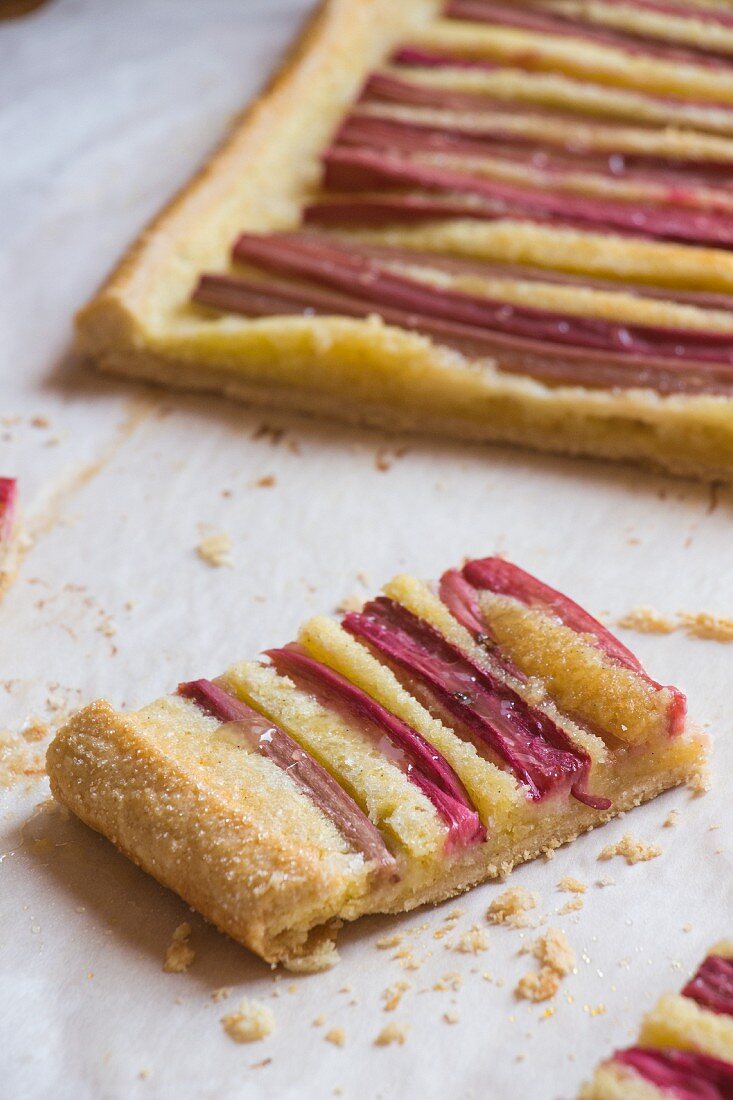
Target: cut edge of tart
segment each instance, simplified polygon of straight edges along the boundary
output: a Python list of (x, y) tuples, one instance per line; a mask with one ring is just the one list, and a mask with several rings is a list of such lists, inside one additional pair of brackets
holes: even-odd
[(678, 994), (664, 994), (643, 1019), (637, 1044), (629, 1048), (618, 1050), (598, 1067), (592, 1080), (581, 1088), (580, 1100), (662, 1100), (666, 1097), (701, 1097), (724, 1100), (733, 1094), (733, 940), (727, 938), (711, 948), (693, 977)]
[(14, 579), (18, 566), (18, 524), (17, 520), (18, 502), (18, 488), (16, 479), (8, 477), (0, 477), (0, 599)]
[[(402, 574), (387, 585), (382, 595), (338, 622), (321, 616), (306, 622), (295, 642), (268, 651), (262, 661), (240, 661), (215, 680), (197, 679), (135, 713), (119, 714), (102, 700), (88, 705), (58, 732), (47, 753), (52, 793), (79, 817), (220, 928), (268, 961), (297, 969), (318, 968), (333, 961), (331, 947), (339, 923), (370, 913), (394, 913), (445, 899), (560, 845), (669, 788), (686, 782), (699, 787), (705, 769), (706, 739), (686, 721), (684, 695), (651, 679), (623, 644), (576, 604), (503, 559), (487, 558), (447, 571), (435, 585)], [(493, 587), (518, 605), (549, 644), (547, 665), (534, 641), (529, 659), (515, 632), (501, 635), (486, 597)], [(564, 675), (556, 661), (557, 632), (570, 638)]]
[[(729, 479), (733, 470), (731, 308), (733, 304), (732, 199), (724, 181), (733, 157), (733, 31), (708, 25), (708, 8), (686, 8), (683, 21), (658, 13), (640, 26), (614, 26), (632, 17), (607, 0), (586, 11), (605, 25), (573, 33), (537, 31), (537, 0), (513, 6), (531, 13), (518, 28), (507, 4), (400, 0), (324, 0), (270, 86), (246, 113), (222, 148), (146, 230), (78, 320), (79, 349), (103, 369), (270, 406), (377, 426), (643, 462), (685, 475)], [(542, 16), (573, 31), (579, 13)], [(723, 39), (727, 58), (705, 53)], [(668, 32), (681, 40), (658, 45)]]

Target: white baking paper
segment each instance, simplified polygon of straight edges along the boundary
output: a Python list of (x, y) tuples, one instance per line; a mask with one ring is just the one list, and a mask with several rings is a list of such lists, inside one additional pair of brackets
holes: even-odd
[[(501, 551), (613, 621), (634, 606), (733, 614), (730, 493), (609, 465), (355, 431), (96, 377), (69, 359), (70, 319), (141, 225), (211, 148), (290, 39), (308, 4), (252, 0), (143, 0), (122, 4), (58, 0), (26, 19), (0, 23), (2, 189), (0, 473), (18, 475), (30, 546), (16, 583), (0, 608), (0, 727), (33, 771), (38, 735), (68, 708), (103, 694), (116, 705), (137, 706), (195, 675), (214, 675), (231, 661), (290, 639), (304, 616), (331, 611), (349, 594), (365, 595), (400, 569), (430, 577), (465, 556)], [(484, 913), (502, 885), (481, 887), (462, 899), (455, 932), (437, 937), (455, 903), (401, 919), (367, 919), (344, 931), (338, 968), (309, 978), (276, 974), (205, 923), (91, 832), (49, 805), (46, 779), (32, 775), (0, 793), (0, 1095), (17, 1100), (154, 1100), (208, 1098), (443, 1100), (570, 1099), (599, 1058), (633, 1038), (641, 1015), (662, 991), (678, 989), (712, 942), (733, 930), (731, 870), (731, 646), (689, 639), (679, 632), (665, 636), (623, 634), (657, 676), (687, 689), (692, 713), (714, 735), (713, 788), (701, 798), (677, 791), (513, 875), (511, 881), (539, 892), (538, 929), (489, 928)], [(578, 961), (553, 1002), (534, 1006), (514, 1000), (512, 988), (533, 963), (522, 951), (547, 926), (565, 929)], [(219, 1023), (245, 994), (270, 1005), (277, 1031), (263, 1042), (237, 1046)], [(626, 832), (662, 846), (662, 856), (648, 863), (596, 862), (599, 850)], [(173, 930), (188, 919), (196, 958), (187, 973), (164, 974), (161, 964)], [(233, 566), (212, 569), (195, 552), (201, 537), (217, 531), (232, 537)], [(410, 972), (375, 940), (399, 931), (423, 966)], [(455, 951), (457, 938), (474, 923), (489, 930), (490, 948), (476, 956)], [(582, 911), (557, 914), (570, 897), (555, 888), (569, 874), (588, 884)], [(379, 1030), (392, 1021), (410, 1026), (404, 1045), (374, 1046)], [(410, 982), (395, 1010), (384, 1010), (384, 991), (398, 982)], [(343, 1047), (324, 1040), (331, 1028), (343, 1028)], [(681, 811), (676, 827), (662, 828), (672, 808)], [(223, 986), (233, 993), (217, 1004), (210, 994)]]

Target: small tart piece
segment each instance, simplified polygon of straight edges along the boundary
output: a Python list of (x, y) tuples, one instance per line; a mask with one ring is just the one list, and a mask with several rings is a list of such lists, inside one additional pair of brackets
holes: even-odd
[(708, 1100), (728, 1100), (733, 1094), (733, 941), (728, 940), (715, 945), (679, 995), (664, 994), (643, 1020), (637, 1046), (617, 1051), (597, 1069), (593, 1080), (581, 1088), (581, 1100), (663, 1100), (668, 1097), (704, 1097)]
[[(499, 638), (472, 582), (500, 559), (484, 559), (449, 572), (432, 587), (406, 575), (394, 579), (382, 595), (338, 623), (322, 617), (304, 624), (297, 642), (267, 651), (261, 662), (238, 662), (217, 680), (195, 679), (134, 714), (117, 714), (104, 702), (91, 703), (58, 732), (48, 751), (47, 767), (55, 797), (223, 930), (267, 960), (297, 970), (320, 969), (334, 962), (333, 940), (338, 923), (369, 913), (391, 913), (442, 900), (563, 843), (674, 785), (696, 778), (704, 763), (705, 741), (685, 725), (682, 693), (655, 685), (627, 650), (624, 664), (607, 655), (622, 651), (617, 640), (604, 636), (602, 654), (612, 664), (607, 678), (589, 684), (584, 699), (604, 689), (611, 697), (616, 666), (648, 691), (635, 706), (647, 708), (645, 737), (623, 742), (604, 723), (614, 706), (597, 706), (592, 724), (563, 710), (566, 693), (553, 651), (527, 675), (516, 652)], [(575, 605), (566, 617), (568, 681), (581, 683), (585, 669), (577, 646), (593, 649), (592, 618)], [(680, 711), (674, 724), (657, 719), (672, 698)], [(715, 974), (700, 979), (700, 997), (714, 997)], [(535, 591), (553, 592), (518, 569)]]

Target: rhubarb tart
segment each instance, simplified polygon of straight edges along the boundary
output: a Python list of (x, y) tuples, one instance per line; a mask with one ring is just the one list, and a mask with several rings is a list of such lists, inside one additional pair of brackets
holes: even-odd
[(236, 663), (215, 680), (197, 679), (135, 713), (118, 714), (103, 700), (85, 707), (59, 732), (48, 750), (47, 765), (55, 797), (222, 929), (269, 961), (302, 968), (326, 964), (337, 925), (366, 913), (398, 912), (451, 896), (559, 845), (679, 783), (698, 780), (704, 767), (705, 741), (687, 725), (685, 695), (652, 679), (627, 648), (578, 605), (503, 559), (486, 558), (449, 571), (434, 585), (401, 574), (379, 596), (340, 621), (318, 616), (304, 625), (296, 642), (267, 651), (264, 660)]
[(325, 0), (271, 86), (244, 116), (225, 145), (141, 237), (77, 321), (81, 351), (105, 369), (286, 408), (386, 427), (640, 461), (687, 475), (729, 479), (733, 467), (733, 10), (720, 0), (450, 0)]
[(17, 482), (14, 478), (0, 477), (0, 599), (13, 579), (17, 566)]
[(616, 1052), (597, 1069), (593, 1081), (580, 1092), (583, 1100), (730, 1100), (733, 1096), (733, 940), (726, 940), (714, 946), (695, 974), (678, 995), (664, 994), (643, 1021), (637, 1045)]

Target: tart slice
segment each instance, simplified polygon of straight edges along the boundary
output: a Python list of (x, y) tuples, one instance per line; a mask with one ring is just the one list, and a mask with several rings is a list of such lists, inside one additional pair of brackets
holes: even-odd
[(678, 995), (664, 994), (655, 1007), (643, 1020), (638, 1045), (620, 1050), (599, 1066), (592, 1081), (581, 1090), (581, 1100), (727, 1100), (733, 1097), (733, 940), (725, 940), (712, 948), (694, 976)]
[(447, 571), (436, 585), (399, 575), (377, 597), (339, 622), (321, 617), (305, 623), (296, 642), (267, 651), (264, 661), (240, 661), (215, 680), (195, 679), (134, 714), (118, 714), (103, 700), (83, 709), (57, 734), (48, 751), (47, 766), (55, 796), (223, 930), (268, 960), (302, 968), (326, 964), (337, 924), (366, 913), (401, 911), (451, 896), (560, 844), (669, 788), (698, 777), (704, 764), (704, 741), (687, 726), (685, 696), (653, 680), (624, 646), (578, 605), (503, 559), (487, 558)]
[(0, 599), (12, 581), (17, 567), (17, 483), (14, 478), (0, 477)]
[(640, 461), (693, 476), (730, 479), (733, 466), (733, 22), (720, 0), (624, 3), (613, 0), (324, 0), (288, 62), (209, 165), (156, 220), (78, 319), (80, 348), (102, 368), (270, 405), (382, 426)]

